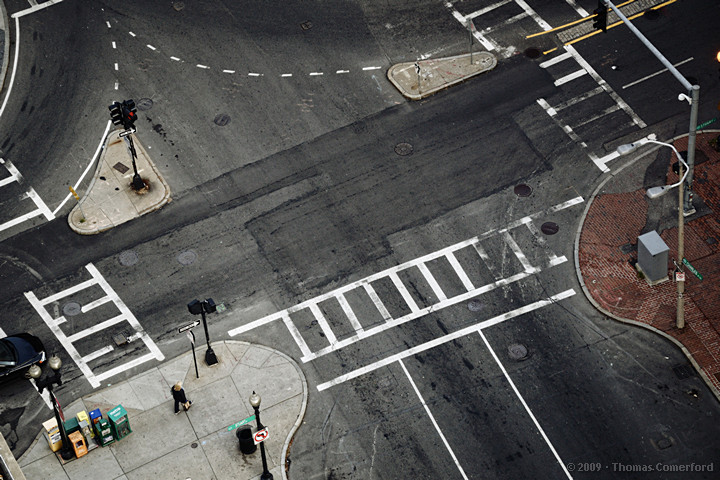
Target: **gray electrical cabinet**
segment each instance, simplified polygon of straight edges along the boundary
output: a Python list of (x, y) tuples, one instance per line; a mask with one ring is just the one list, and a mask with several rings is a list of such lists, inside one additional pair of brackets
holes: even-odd
[(645, 276), (647, 280), (651, 285), (668, 280), (668, 256), (669, 248), (657, 232), (653, 230), (638, 237), (638, 260), (637, 264), (638, 268)]

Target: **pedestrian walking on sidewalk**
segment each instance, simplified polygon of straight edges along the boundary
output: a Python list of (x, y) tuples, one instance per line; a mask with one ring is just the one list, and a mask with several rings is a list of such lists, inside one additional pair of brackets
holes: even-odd
[(183, 388), (182, 387), (182, 382), (178, 381), (171, 389), (171, 391), (174, 402), (174, 407), (175, 415), (180, 414), (179, 407), (182, 403), (184, 411), (188, 411), (193, 402), (187, 399)]

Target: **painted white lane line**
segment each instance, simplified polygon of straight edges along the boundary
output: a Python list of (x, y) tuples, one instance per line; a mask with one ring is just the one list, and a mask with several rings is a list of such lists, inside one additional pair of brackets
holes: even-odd
[(196, 67), (202, 69), (210, 69), (210, 67), (205, 65), (199, 64), (197, 64)]
[(417, 266), (421, 272), (433, 291), (435, 295), (440, 301), (447, 300), (447, 297), (442, 290), (440, 286), (430, 271), (425, 263), (421, 263)]
[(118, 63), (114, 63), (114, 70), (117, 71), (119, 70), (119, 65)]
[[(104, 145), (105, 140), (107, 136), (112, 125), (112, 122), (108, 119), (105, 130), (102, 135), (99, 143), (94, 154), (90, 160), (87, 166), (79, 178), (72, 187), (76, 190), (78, 190), (81, 183), (86, 175), (94, 164), (100, 153)], [(68, 201), (72, 198), (72, 194), (68, 193), (64, 200), (59, 204), (53, 212), (53, 214), (57, 214), (58, 212), (65, 204)]]
[[(500, 45), (488, 38), (478, 31), (474, 29), (473, 35), (484, 48), (489, 51), (496, 51), (501, 50)], [(462, 28), (467, 28), (467, 21), (464, 16), (455, 9), (452, 4), (448, 2), (446, 6), (451, 9), (451, 13), (456, 20), (464, 27)]]
[(545, 299), (540, 300), (482, 322), (468, 326), (457, 331), (432, 340), (367, 365), (337, 377), (332, 380), (317, 385), (318, 391), (322, 391), (381, 368), (400, 360), (417, 354), (479, 331), (483, 329), (500, 323), (575, 295), (574, 289), (570, 289)]
[[(623, 86), (622, 89), (625, 89), (643, 82), (649, 79), (668, 71), (669, 69), (665, 68), (661, 70), (646, 76), (628, 84)], [(683, 64), (694, 60), (694, 57), (690, 57), (686, 59), (673, 65), (673, 66), (677, 67)]]
[(150, 50), (156, 51), (156, 48), (153, 46), (149, 44), (145, 45), (148, 47), (146, 48), (152, 49)]
[(415, 383), (409, 373), (402, 360), (397, 361), (406, 375), (412, 387), (419, 399), (431, 421), (456, 465), (463, 479), (468, 480), (468, 478), (449, 444), (436, 421), (429, 407), (425, 401)]
[(118, 48), (116, 46), (116, 42), (114, 41), (110, 42), (112, 43), (112, 48), (114, 49)]
[(551, 66), (561, 62), (572, 57), (573, 56), (567, 51), (554, 57), (539, 64), (540, 68), (547, 68)]
[(574, 8), (582, 18), (589, 16), (589, 13), (582, 7), (578, 5), (575, 1), (576, 0), (565, 0), (568, 4)]
[(598, 112), (594, 115), (586, 118), (576, 124), (576, 128), (583, 126), (587, 124), (595, 121), (603, 117), (621, 109), (622, 108), (616, 104), (610, 107), (609, 107), (602, 111)]
[(370, 67), (365, 67), (361, 69), (364, 71), (378, 70), (382, 68), (383, 67), (377, 66), (372, 66)]
[(465, 288), (468, 291), (474, 290), (475, 288), (472, 282), (460, 264), (453, 252), (448, 252), (445, 256)]
[(105, 295), (107, 296), (102, 297), (91, 302), (81, 307), (81, 313), (85, 313), (99, 306), (109, 302), (112, 300), (109, 296)]
[(260, 77), (262, 75), (259, 73), (255, 73), (252, 72), (248, 73), (248, 76), (256, 77)]
[(559, 86), (585, 75), (589, 72), (585, 71), (587, 70), (581, 69), (557, 79), (554, 83), (555, 86)]
[(336, 74), (344, 74), (349, 73), (349, 70), (338, 70), (337, 69)]
[(15, 78), (17, 72), (17, 68), (19, 56), (20, 34), (20, 28), (19, 19), (17, 16), (15, 19), (15, 29), (16, 33), (15, 46), (15, 51), (13, 63), (12, 72), (6, 94), (1, 107), (0, 108), (0, 116), (1, 118), (5, 109), (13, 87)]
[(28, 220), (41, 215), (43, 213), (39, 210), (35, 210), (25, 214), (21, 216), (6, 222), (0, 225), (0, 231), (3, 231)]
[(69, 296), (84, 289), (88, 288), (98, 283), (94, 278), (85, 281), (81, 283), (69, 288), (44, 298), (41, 302), (42, 305), (46, 305), (55, 301)]
[(554, 109), (558, 111), (562, 110), (569, 107), (595, 96), (605, 91), (602, 87), (599, 86), (594, 89), (572, 98), (555, 106)]
[(235, 70), (223, 70), (222, 72), (224, 73), (233, 74), (235, 73)]
[(107, 28), (111, 29), (112, 27), (109, 21), (106, 21), (106, 24)]
[(635, 124), (641, 128), (643, 128), (647, 126), (632, 109), (609, 85), (605, 80), (600, 77), (590, 64), (578, 53), (572, 45), (568, 45), (564, 48), (571, 53), (580, 66), (584, 68), (598, 84), (604, 88), (605, 90), (613, 99), (633, 120)]
[(120, 365), (114, 368), (104, 372), (96, 375), (97, 380), (101, 382), (108, 378), (112, 377), (118, 374), (135, 367), (141, 364), (152, 360), (157, 358), (155, 354), (151, 352), (122, 365)]
[(174, 61), (179, 61), (177, 62), (181, 61), (181, 59), (177, 57), (173, 56), (171, 56), (170, 59)]
[(501, 0), (501, 1), (473, 12), (463, 17), (467, 20), (467, 19), (471, 19), (470, 20), (482, 15), (502, 6), (511, 2), (513, 0)]
[(284, 74), (281, 74), (281, 77), (292, 77), (292, 74), (288, 73)]
[(314, 303), (309, 306), (311, 311), (326, 338), (332, 344), (337, 343), (337, 339), (334, 334), (325, 317), (316, 303)]
[(83, 361), (82, 357), (72, 344), (67, 338), (63, 331), (59, 328), (56, 322), (47, 311), (44, 306), (32, 291), (23, 293), (25, 296), (41, 317), (68, 353), (72, 359), (87, 379), (93, 388), (99, 387), (100, 383), (96, 378), (89, 366)]
[(396, 288), (400, 293), (406, 303), (412, 312), (417, 312), (419, 309), (416, 303), (407, 289), (400, 279), (396, 272), (390, 272), (389, 276)]
[(0, 338), (5, 338), (7, 336), (3, 329), (1, 327), (0, 329)]
[(128, 32), (132, 37), (136, 37), (136, 34), (134, 32), (130, 31)]
[(484, 247), (477, 242), (472, 244), (472, 245), (478, 254), (481, 259), (485, 264), (487, 268), (493, 275), (496, 280), (497, 280), (503, 277), (494, 268), (491, 261), (489, 256)]
[(281, 317), (283, 321), (288, 329), (291, 335), (300, 349), (303, 355), (310, 355), (311, 352), (305, 341), (297, 328), (290, 318), (286, 311), (281, 312)]
[(64, 0), (47, 0), (41, 4), (32, 5), (31, 8), (26, 9), (15, 13), (10, 16), (14, 18), (19, 18), (26, 15), (39, 11), (48, 7), (62, 2)]
[(323, 75), (323, 72), (312, 72), (308, 74), (311, 76), (319, 76)]
[(377, 293), (369, 282), (362, 285), (369, 297), (380, 313), (383, 318), (386, 322), (392, 320), (392, 316), (387, 309), (382, 301), (377, 294)]
[(482, 330), (478, 330), (478, 332), (497, 364), (500, 368), (508, 382), (530, 417), (558, 462), (562, 468), (568, 479), (573, 479), (572, 478), (564, 463), (537, 420), (517, 388), (515, 384), (500, 361), (495, 352), (490, 345)]
[(358, 332), (364, 330), (358, 319), (356, 315), (349, 304), (344, 294), (340, 293), (336, 297), (343, 310), (345, 314), (348, 318), (355, 332)]
[(4, 165), (4, 166), (8, 171), (10, 175), (10, 182), (15, 181), (19, 183), (23, 183), (23, 176), (10, 160), (5, 160), (0, 157), (0, 164)]

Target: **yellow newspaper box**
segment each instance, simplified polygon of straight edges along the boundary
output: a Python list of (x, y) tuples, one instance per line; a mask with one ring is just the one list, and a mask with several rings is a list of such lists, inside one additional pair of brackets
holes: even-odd
[(55, 418), (51, 418), (42, 424), (45, 430), (50, 448), (52, 452), (58, 451), (62, 446), (62, 441), (60, 432)]

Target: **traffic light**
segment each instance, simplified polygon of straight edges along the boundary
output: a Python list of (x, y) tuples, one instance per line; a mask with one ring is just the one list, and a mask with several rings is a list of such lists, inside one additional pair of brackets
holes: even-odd
[(121, 110), (122, 106), (119, 102), (115, 102), (109, 106), (110, 114), (113, 125), (118, 125), (123, 123), (123, 114)]
[(595, 17), (593, 23), (593, 27), (597, 30), (607, 31), (607, 8), (604, 0), (598, 0), (598, 8), (593, 11)]
[(137, 111), (135, 103), (132, 99), (123, 101), (122, 106), (122, 122), (125, 128), (128, 129), (132, 129), (137, 118)]

